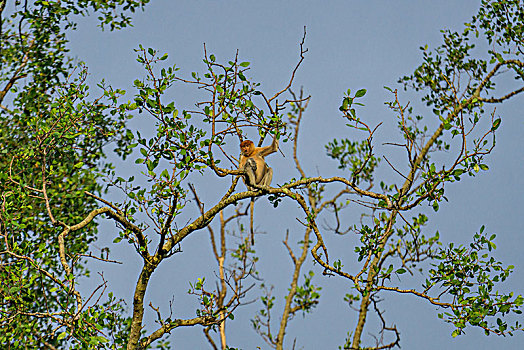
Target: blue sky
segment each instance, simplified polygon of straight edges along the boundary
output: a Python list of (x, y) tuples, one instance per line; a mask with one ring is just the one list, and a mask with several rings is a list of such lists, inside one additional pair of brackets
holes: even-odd
[[(402, 156), (379, 144), (400, 137), (395, 128), (395, 118), (383, 104), (389, 97), (383, 86), (396, 87), (397, 78), (411, 73), (421, 61), (420, 46), (436, 47), (440, 42), (440, 29), (460, 30), (476, 11), (478, 0), (407, 1), (227, 1), (188, 0), (182, 1), (152, 1), (145, 11), (134, 15), (134, 27), (115, 33), (99, 31), (93, 18), (83, 19), (77, 31), (70, 34), (72, 54), (88, 64), (93, 82), (103, 79), (114, 86), (128, 90), (132, 98), (131, 81), (143, 75), (132, 50), (140, 44), (169, 53), (169, 63), (176, 63), (187, 77), (193, 71), (202, 71), (203, 44), (222, 61), (232, 59), (238, 48), (241, 61), (251, 61), (250, 76), (267, 91), (275, 91), (285, 85), (297, 60), (303, 28), (307, 27), (306, 46), (309, 50), (294, 85), (312, 96), (300, 137), (300, 156), (306, 171), (325, 175), (337, 173), (336, 164), (325, 156), (324, 145), (335, 137), (347, 137), (348, 132), (337, 112), (342, 96), (348, 88), (369, 90), (359, 114), (374, 125), (383, 122), (377, 136), (378, 150), (402, 163)], [(497, 145), (487, 163), (491, 169), (473, 178), (467, 178), (446, 188), (449, 203), (444, 203), (436, 214), (428, 207), (421, 208), (431, 219), (426, 231), (428, 236), (438, 230), (443, 240), (467, 243), (483, 224), (489, 232), (498, 233), (496, 257), (505, 263), (516, 265), (515, 272), (503, 288), (523, 293), (524, 281), (523, 242), (520, 238), (524, 230), (522, 198), (524, 164), (522, 95), (496, 109), (503, 120), (497, 134)], [(435, 307), (409, 296), (384, 295), (383, 307), (388, 322), (396, 324), (401, 333), (401, 345), (405, 349), (517, 349), (524, 339), (522, 335), (509, 338), (485, 337), (481, 331), (468, 328), (465, 336), (451, 339), (452, 328), (438, 319)], [(342, 302), (343, 295), (351, 288), (345, 280), (323, 277), (310, 258), (304, 272), (311, 268), (316, 274), (315, 281), (323, 286), (323, 297), (317, 310), (305, 318), (298, 316), (291, 322), (287, 335), (287, 349), (297, 337), (297, 349), (335, 349), (343, 343), (346, 332), (354, 330), (357, 314)], [(203, 230), (185, 241), (182, 252), (162, 264), (152, 280), (147, 298), (166, 310), (173, 294), (175, 298), (174, 310), (177, 317), (194, 317), (194, 300), (185, 294), (190, 282), (203, 275), (214, 277), (207, 234)], [(286, 229), (301, 234), (294, 217), (302, 214), (292, 205), (283, 205), (275, 211), (265, 200), (257, 201), (257, 217), (273, 224), (260, 224), (260, 230), (267, 232), (257, 237), (258, 267), (271, 284), (275, 284), (274, 295), (281, 299), (288, 288), (290, 265), (282, 241)], [(117, 295), (131, 300), (140, 262), (131, 248), (122, 243), (113, 249), (116, 258), (125, 262), (124, 266), (112, 267), (93, 264), (92, 271), (103, 271)], [(258, 304), (245, 307), (228, 326), (228, 336), (233, 346), (245, 349), (266, 348), (266, 343), (250, 328), (249, 319)], [(171, 339), (175, 349), (204, 349), (208, 346), (199, 327), (173, 330)], [(290, 145), (282, 145), (285, 157), (278, 154), (268, 161), (275, 170), (274, 183), (282, 183), (296, 176)], [(189, 87), (175, 86), (169, 94), (180, 108), (192, 107), (199, 95)], [(352, 246), (347, 237), (328, 237), (334, 256), (347, 254), (347, 259), (353, 259)], [(197, 180), (210, 203), (222, 190), (219, 180), (204, 178)], [(99, 245), (110, 244), (117, 233), (111, 224), (104, 224)], [(151, 132), (151, 121), (142, 115), (132, 120), (132, 127)], [(119, 164), (121, 174), (130, 175), (137, 171), (131, 162)], [(376, 330), (376, 320), (371, 320), (363, 341), (373, 341), (369, 334)], [(381, 176), (388, 180), (397, 176), (382, 164)], [(401, 94), (402, 98), (418, 107), (417, 95)], [(149, 326), (153, 326), (154, 313), (150, 312), (145, 316)], [(355, 207), (348, 216), (357, 218), (362, 209)]]

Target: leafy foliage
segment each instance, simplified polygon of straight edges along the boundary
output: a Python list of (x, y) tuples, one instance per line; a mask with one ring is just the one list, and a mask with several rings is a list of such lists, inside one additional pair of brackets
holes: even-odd
[[(509, 335), (522, 328), (520, 322), (510, 326), (504, 318), (510, 313), (520, 314), (523, 297), (497, 292), (497, 284), (506, 280), (513, 269), (492, 258), (494, 235), (488, 237), (482, 228), (469, 247), (450, 245), (443, 247), (439, 233), (425, 235), (426, 216), (423, 203), (438, 211), (446, 196), (446, 185), (489, 169), (486, 159), (495, 146), (495, 134), (502, 120), (490, 107), (524, 92), (523, 33), (524, 12), (522, 0), (483, 1), (479, 11), (461, 32), (443, 31), (443, 44), (434, 50), (422, 46), (422, 64), (399, 82), (406, 88), (419, 92), (427, 108), (417, 111), (402, 100), (398, 91), (387, 87), (392, 99), (385, 104), (396, 117), (401, 141), (385, 144), (405, 151), (406, 161), (396, 165), (374, 150), (374, 136), (381, 124), (372, 127), (356, 112), (367, 90), (346, 91), (339, 110), (347, 128), (364, 137), (335, 139), (326, 146), (327, 155), (338, 162), (344, 176), (307, 176), (297, 155), (299, 130), (309, 98), (290, 89), (307, 49), (300, 42), (300, 58), (287, 85), (270, 95), (249, 79), (250, 64), (236, 57), (225, 64), (205, 50), (203, 73), (194, 72), (185, 78), (176, 65), (168, 65), (168, 55), (140, 45), (135, 51), (146, 76), (133, 82), (136, 91), (129, 102), (119, 102), (125, 92), (100, 83), (101, 95), (92, 99), (86, 84), (86, 68), (73, 66), (67, 56), (65, 30), (76, 26), (70, 15), (97, 12), (102, 26), (117, 29), (131, 24), (124, 12), (142, 8), (149, 1), (65, 1), (36, 1), (25, 7), (18, 2), (12, 17), (3, 19), (0, 80), (6, 88), (0, 92), (0, 125), (0, 195), (0, 282), (0, 341), (12, 347), (89, 348), (170, 348), (165, 339), (175, 328), (200, 326), (212, 347), (216, 348), (214, 333), (219, 334), (221, 348), (229, 348), (225, 327), (251, 288), (245, 281), (259, 282), (255, 252), (245, 234), (243, 218), (248, 212), (240, 201), (266, 196), (275, 207), (287, 200), (297, 205), (304, 234), (297, 252), (286, 236), (284, 242), (294, 270), (283, 302), (262, 282), (261, 309), (252, 321), (253, 327), (272, 348), (283, 349), (287, 326), (297, 312), (310, 313), (321, 301), (322, 288), (312, 283), (314, 272), (302, 273), (309, 252), (324, 275), (337, 276), (348, 282), (347, 305), (359, 303), (357, 323), (342, 347), (359, 350), (368, 313), (375, 312), (381, 324), (376, 349), (400, 346), (400, 331), (387, 323), (379, 306), (384, 295), (395, 293), (421, 298), (443, 310), (438, 316), (454, 326), (453, 337), (464, 333), (467, 326), (481, 327), (487, 334)], [(152, 330), (143, 324), (151, 278), (162, 262), (181, 252), (185, 238), (202, 229), (208, 229), (212, 253), (217, 265), (216, 284), (200, 276), (187, 292), (198, 300), (195, 316), (166, 314), (149, 302), (158, 319)], [(78, 278), (90, 275), (85, 266), (86, 257), (113, 263), (105, 249), (96, 257), (90, 245), (97, 237), (96, 224), (102, 215), (115, 223), (118, 233), (113, 243), (128, 242), (142, 260), (128, 319), (120, 302), (107, 292), (104, 278), (90, 296), (77, 291)], [(245, 189), (237, 187), (244, 172), (238, 168), (237, 143), (256, 135), (260, 147), (268, 137), (291, 143), (298, 176), (277, 187)], [(191, 110), (182, 110), (166, 93), (176, 84), (194, 86), (205, 95)], [(197, 175), (231, 179), (210, 206), (192, 184)], [(124, 160), (132, 151), (141, 174), (125, 179), (104, 158), (109, 143)], [(328, 230), (355, 238), (354, 255), (330, 256), (326, 236)], [(141, 113), (156, 128), (152, 136), (126, 130), (126, 120)], [(504, 74), (516, 80), (518, 87), (501, 95), (494, 78)], [(400, 178), (389, 177), (375, 184), (379, 165), (389, 166)], [(345, 213), (348, 207), (362, 209), (361, 221), (347, 225)], [(107, 200), (101, 183), (124, 194), (120, 203)], [(405, 289), (415, 271), (422, 273), (426, 280), (420, 288)], [(490, 45), (487, 53), (479, 53), (476, 47), (482, 39)], [(327, 216), (332, 224), (324, 230), (317, 224)], [(273, 316), (280, 311), (278, 332)]]
[[(79, 302), (75, 288), (77, 277), (90, 275), (84, 264), (90, 245), (96, 238), (97, 232), (96, 225), (90, 225), (69, 235), (65, 247), (69, 255), (64, 256), (71, 268), (70, 272), (64, 271), (57, 242), (62, 223), (75, 224), (81, 222), (95, 207), (94, 199), (86, 196), (84, 191), (101, 194), (103, 188), (97, 180), (111, 168), (111, 164), (103, 162), (105, 155), (103, 147), (113, 142), (116, 152), (125, 157), (129, 152), (129, 134), (125, 128), (125, 116), (114, 109), (116, 100), (123, 92), (105, 88), (99, 97), (92, 98), (86, 85), (87, 69), (82, 66), (74, 66), (67, 55), (65, 30), (74, 26), (74, 14), (85, 14), (88, 6), (96, 10), (115, 8), (114, 2), (100, 1), (38, 1), (22, 4), (17, 0), (12, 16), (2, 16), (0, 81), (4, 87), (0, 94), (0, 102), (5, 104), (0, 112), (0, 192), (1, 196), (0, 229), (2, 239), (0, 245), (0, 296), (0, 343), (12, 348), (25, 347), (43, 348), (47, 346), (77, 348), (88, 346), (113, 347), (124, 344), (126, 337), (124, 332), (129, 322), (122, 317), (122, 306), (109, 295), (104, 303), (89, 305)], [(129, 18), (122, 17), (118, 24), (108, 17), (110, 13), (106, 12), (104, 21), (113, 29), (129, 24)], [(132, 10), (147, 2), (129, 1), (126, 6)], [(103, 293), (104, 280), (94, 293)]]

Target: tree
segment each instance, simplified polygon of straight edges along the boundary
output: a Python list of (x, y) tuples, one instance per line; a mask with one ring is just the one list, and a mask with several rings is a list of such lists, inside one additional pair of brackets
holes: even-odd
[[(42, 79), (40, 90), (29, 95), (31, 83), (12, 100), (13, 108), (4, 108), (2, 122), (17, 130), (2, 136), (11, 147), (2, 160), (2, 291), (4, 298), (0, 315), (8, 344), (15, 347), (32, 342), (52, 347), (115, 348), (125, 343), (128, 349), (170, 346), (160, 340), (179, 327), (201, 326), (212, 348), (231, 348), (225, 328), (259, 280), (255, 263), (268, 255), (254, 250), (246, 236), (247, 207), (241, 201), (265, 196), (276, 207), (285, 202), (296, 203), (303, 234), (297, 248), (285, 237), (284, 243), (292, 263), (291, 282), (281, 310), (276, 310), (270, 285), (263, 282), (262, 309), (252, 318), (253, 327), (272, 348), (292, 347), (284, 338), (289, 323), (297, 313), (308, 314), (320, 301), (321, 287), (312, 283), (315, 273), (343, 278), (353, 290), (344, 300), (350, 305), (357, 304), (358, 319), (343, 349), (384, 349), (401, 345), (399, 330), (385, 321), (379, 302), (391, 292), (423, 299), (443, 310), (438, 316), (454, 326), (453, 337), (462, 334), (468, 326), (479, 327), (489, 334), (506, 335), (523, 329), (519, 322), (509, 325), (505, 315), (521, 312), (522, 297), (496, 291), (496, 285), (506, 279), (514, 267), (505, 267), (491, 255), (494, 237), (482, 227), (469, 246), (443, 245), (438, 234), (429, 236), (423, 232), (428, 219), (421, 206), (428, 202), (436, 213), (445, 197), (445, 185), (489, 169), (484, 161), (495, 145), (495, 133), (501, 122), (492, 107), (524, 92), (523, 32), (524, 14), (522, 0), (483, 1), (477, 13), (461, 32), (443, 31), (443, 44), (434, 51), (422, 47), (423, 63), (400, 81), (404, 88), (420, 92), (427, 109), (419, 111), (404, 101), (398, 89), (385, 88), (392, 94), (388, 106), (397, 119), (401, 139), (389, 143), (406, 153), (406, 162), (396, 164), (374, 150), (374, 138), (381, 129), (358, 116), (366, 89), (346, 90), (339, 109), (348, 127), (348, 138), (332, 140), (326, 147), (327, 155), (337, 161), (345, 176), (307, 175), (298, 156), (300, 128), (310, 97), (293, 91), (293, 82), (307, 51), (304, 37), (300, 44), (299, 59), (286, 86), (270, 94), (248, 78), (250, 64), (237, 57), (223, 64), (205, 50), (203, 72), (186, 76), (175, 66), (166, 64), (168, 56), (151, 48), (137, 47), (137, 61), (144, 67), (145, 77), (134, 81), (134, 100), (121, 103), (118, 97), (126, 92), (102, 85), (104, 97), (88, 103), (83, 73), (64, 84), (46, 85), (54, 79)], [(218, 270), (214, 289), (203, 277), (192, 283), (189, 293), (197, 297), (200, 305), (195, 317), (168, 314), (149, 302), (158, 324), (144, 328), (145, 295), (159, 266), (174, 255), (183, 255), (183, 242), (200, 229), (207, 229)], [(136, 286), (129, 320), (116, 299), (101, 287), (90, 295), (82, 295), (75, 287), (78, 277), (85, 274), (84, 257), (94, 258), (89, 245), (97, 230), (83, 231), (103, 218), (113, 221), (119, 233), (114, 242), (129, 242), (143, 262)], [(237, 145), (251, 133), (259, 135), (261, 145), (268, 136), (291, 143), (298, 176), (274, 187), (247, 190), (238, 182), (243, 172), (237, 169)], [(119, 140), (117, 151), (125, 158), (133, 147), (143, 176), (125, 179), (99, 160), (105, 155), (101, 145), (114, 139)], [(205, 94), (193, 110), (179, 110), (166, 94), (175, 83), (196, 87)], [(331, 231), (355, 240), (355, 255), (332, 256), (324, 238)], [(136, 113), (145, 113), (156, 125), (152, 137), (125, 130), (125, 119)], [(373, 310), (382, 324), (375, 345), (362, 344), (362, 332)], [(224, 179), (214, 196), (203, 196), (194, 184), (200, 177)], [(114, 200), (105, 195), (96, 181), (105, 173), (104, 184), (125, 195), (121, 201)], [(380, 162), (400, 175), (400, 182), (379, 178), (377, 172)], [(360, 222), (347, 225), (347, 207), (359, 205), (363, 214)], [(499, 92), (494, 81), (504, 75), (515, 79), (510, 91)], [(425, 280), (421, 287), (413, 287), (408, 276), (420, 270)], [(317, 271), (303, 272), (304, 262), (311, 252)], [(486, 40), (490, 47), (480, 54), (474, 46)], [(325, 229), (319, 223), (323, 218), (336, 223)], [(69, 76), (71, 65), (55, 76)], [(11, 68), (9, 77), (19, 77), (18, 68)], [(32, 283), (38, 280), (46, 288), (36, 289)], [(42, 70), (53, 65), (44, 61)], [(212, 228), (216, 217), (219, 230)], [(98, 258), (110, 262), (106, 254)], [(274, 323), (275, 311), (281, 317)], [(75, 4), (85, 10), (86, 3)]]
[[(99, 181), (101, 175), (111, 168), (111, 164), (102, 162), (105, 157), (102, 147), (115, 141), (117, 150), (124, 158), (128, 153), (129, 135), (125, 128), (125, 116), (108, 110), (112, 100), (119, 92), (111, 91), (92, 100), (85, 82), (87, 71), (85, 67), (75, 65), (67, 55), (65, 30), (74, 27), (73, 14), (87, 15), (89, 9), (100, 13), (101, 24), (116, 30), (129, 24), (129, 16), (113, 17), (114, 1), (44, 1), (7, 3), (2, 0), (0, 7), (2, 18), (0, 56), (1, 67), (0, 116), (0, 191), (2, 198), (0, 221), (2, 242), (0, 263), (1, 327), (0, 343), (12, 348), (56, 348), (65, 344), (63, 328), (67, 328), (86, 344), (96, 344), (100, 335), (98, 330), (107, 327), (112, 331), (126, 326), (119, 313), (98, 320), (97, 309), (121, 311), (118, 305), (110, 301), (90, 310), (85, 308), (84, 301), (74, 286), (78, 277), (90, 275), (83, 257), (93, 255), (89, 245), (95, 240), (97, 233), (96, 224), (77, 232), (80, 227), (73, 227), (73, 233), (59, 235), (69, 222), (81, 222), (90, 211), (96, 208), (96, 200), (84, 197), (83, 192), (103, 193), (103, 187)], [(132, 11), (145, 5), (147, 1), (127, 1), (125, 6)]]

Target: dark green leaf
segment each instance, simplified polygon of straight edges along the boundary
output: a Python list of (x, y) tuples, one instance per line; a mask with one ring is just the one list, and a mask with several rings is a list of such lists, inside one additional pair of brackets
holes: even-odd
[(493, 131), (494, 131), (499, 127), (501, 122), (501, 118), (496, 119), (493, 123), (493, 125), (491, 129)]
[(355, 98), (357, 98), (361, 97), (365, 95), (367, 91), (366, 89), (360, 89), (360, 91), (359, 89), (355, 95)]

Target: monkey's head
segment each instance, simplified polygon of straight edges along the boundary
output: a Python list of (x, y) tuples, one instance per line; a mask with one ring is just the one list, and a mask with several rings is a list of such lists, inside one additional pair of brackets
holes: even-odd
[(253, 152), (255, 147), (253, 142), (249, 140), (246, 140), (242, 142), (241, 141), (240, 148), (242, 155), (249, 157)]

